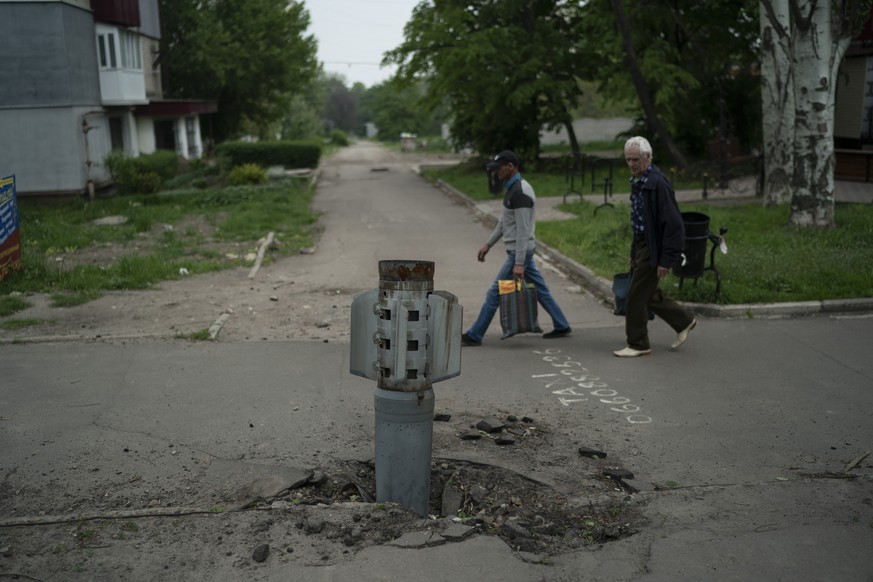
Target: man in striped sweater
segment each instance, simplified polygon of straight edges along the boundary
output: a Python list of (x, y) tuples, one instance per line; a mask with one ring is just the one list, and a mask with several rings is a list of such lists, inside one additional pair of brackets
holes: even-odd
[(552, 295), (534, 259), (536, 245), (535, 232), (535, 193), (530, 184), (523, 179), (519, 171), (520, 161), (512, 151), (506, 150), (496, 155), (486, 166), (489, 171), (495, 172), (504, 185), (503, 213), (500, 220), (483, 246), (479, 249), (477, 257), (480, 262), (484, 262), (486, 256), (494, 244), (502, 240), (506, 248), (506, 259), (488, 290), (477, 320), (462, 336), (462, 346), (479, 346), (499, 306), (498, 280), (522, 279), (535, 285), (539, 302), (552, 319), (555, 329), (542, 335), (548, 339), (563, 337), (570, 334), (571, 328), (565, 316)]

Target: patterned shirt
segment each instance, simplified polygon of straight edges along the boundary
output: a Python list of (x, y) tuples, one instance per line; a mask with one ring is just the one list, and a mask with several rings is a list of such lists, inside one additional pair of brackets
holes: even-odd
[(634, 234), (642, 234), (645, 232), (644, 205), (642, 193), (642, 186), (647, 180), (652, 167), (650, 164), (643, 175), (638, 179), (630, 177), (631, 189), (631, 194), (630, 198), (631, 206), (630, 218), (632, 227)]

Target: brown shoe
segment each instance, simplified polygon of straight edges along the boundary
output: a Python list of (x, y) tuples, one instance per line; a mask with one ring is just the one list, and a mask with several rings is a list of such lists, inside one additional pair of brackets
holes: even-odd
[(569, 335), (572, 331), (570, 327), (562, 329), (555, 329), (550, 332), (545, 333), (541, 336), (546, 339), (551, 339), (563, 337)]

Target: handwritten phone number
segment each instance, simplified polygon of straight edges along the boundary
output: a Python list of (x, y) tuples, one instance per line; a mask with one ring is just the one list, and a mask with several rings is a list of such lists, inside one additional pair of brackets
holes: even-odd
[(535, 380), (545, 383), (547, 389), (556, 388), (552, 393), (558, 395), (558, 401), (566, 407), (578, 402), (588, 401), (588, 396), (595, 396), (601, 403), (612, 405), (609, 410), (629, 415), (624, 418), (632, 424), (644, 424), (652, 422), (652, 418), (640, 413), (640, 407), (632, 403), (630, 399), (620, 395), (616, 390), (610, 389), (607, 383), (601, 381), (599, 377), (589, 374), (589, 370), (579, 362), (572, 360), (570, 356), (562, 354), (562, 350), (555, 348), (551, 348), (544, 350), (534, 350), (535, 354), (541, 355), (543, 361), (560, 370), (550, 373), (532, 375)]

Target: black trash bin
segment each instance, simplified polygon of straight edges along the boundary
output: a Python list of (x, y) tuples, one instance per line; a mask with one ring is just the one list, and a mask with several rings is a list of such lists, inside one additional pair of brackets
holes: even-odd
[(697, 278), (703, 275), (705, 268), (710, 217), (705, 214), (697, 212), (682, 212), (681, 216), (683, 220), (685, 231), (685, 247), (683, 252), (686, 260), (685, 265), (681, 265), (681, 259), (673, 266), (672, 273), (681, 278)]

